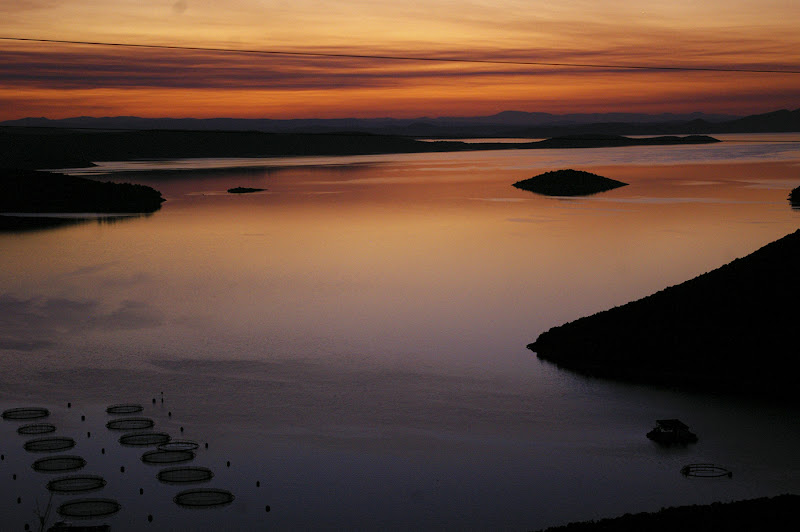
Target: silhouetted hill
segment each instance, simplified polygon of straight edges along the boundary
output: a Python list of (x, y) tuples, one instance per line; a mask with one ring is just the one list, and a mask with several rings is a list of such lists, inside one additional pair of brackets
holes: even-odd
[(719, 124), (725, 128), (724, 132), (736, 133), (739, 132), (795, 132), (800, 131), (800, 109), (792, 111), (786, 110), (780, 110), (763, 114), (749, 116)]
[(769, 395), (797, 402), (795, 368), (797, 360), (797, 274), (800, 269), (800, 230), (711, 272), (642, 299), (553, 328), (541, 334), (536, 341), (528, 346), (539, 358), (553, 362), (561, 367), (589, 375), (673, 386), (681, 386), (735, 393)]
[(144, 213), (157, 211), (164, 200), (159, 192), (147, 186), (122, 183), (101, 182), (57, 173), (26, 170), (0, 169), (0, 212), (27, 213)]
[(469, 148), (462, 142), (421, 142), (409, 138), (355, 133), (327, 134), (277, 134), (247, 131), (102, 131), (90, 132), (66, 130), (51, 130), (43, 131), (14, 129), (0, 132), (0, 167), (57, 168), (87, 166), (93, 161), (127, 160), (143, 158), (256, 157), (320, 155), (351, 155), (459, 150)]
[[(713, 123), (740, 118), (735, 116), (698, 113), (677, 114), (607, 113), (577, 113), (558, 115), (540, 112), (504, 111), (493, 115), (465, 117), (451, 116), (440, 117), (388, 118), (289, 119), (285, 120), (267, 119), (215, 118), (204, 119), (182, 118), (143, 118), (130, 116), (112, 117), (77, 117), (55, 120), (33, 117), (0, 122), (0, 126), (17, 126), (50, 128), (151, 130), (254, 131), (277, 133), (327, 133), (344, 131), (422, 137), (426, 136), (469, 137), (513, 136), (513, 132), (523, 128), (540, 127), (575, 127), (598, 123), (671, 124), (701, 119), (709, 123)], [(553, 130), (540, 137), (555, 136), (582, 132), (571, 130)]]
[(381, 118), (295, 119), (288, 120), (217, 118), (204, 119), (182, 118), (102, 117), (78, 117), (54, 120), (43, 118), (27, 118), (0, 122), (0, 127), (6, 126), (55, 129), (128, 130), (241, 131), (255, 131), (271, 133), (339, 133), (344, 131), (373, 134), (439, 138), (502, 137), (543, 138), (569, 135), (592, 134), (627, 135), (676, 135), (755, 132), (800, 132), (800, 110), (781, 110), (744, 117), (698, 113), (679, 114), (593, 113), (556, 115), (536, 112), (504, 111), (490, 116), (462, 117), (420, 117), (412, 119)]
[(794, 521), (797, 507), (800, 503), (800, 496), (787, 494), (769, 498), (762, 498), (724, 503), (715, 503), (708, 505), (695, 505), (667, 508), (655, 513), (626, 514), (620, 517), (584, 522), (549, 528), (545, 532), (700, 532), (718, 531), (735, 532), (767, 531), (772, 532), (795, 530), (797, 525)]

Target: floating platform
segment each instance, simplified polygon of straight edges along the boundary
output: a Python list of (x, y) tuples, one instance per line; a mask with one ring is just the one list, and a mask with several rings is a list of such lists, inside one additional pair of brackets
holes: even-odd
[(652, 440), (662, 444), (681, 444), (696, 443), (698, 439), (697, 435), (691, 432), (686, 424), (677, 419), (656, 420), (656, 427), (647, 433), (647, 437)]

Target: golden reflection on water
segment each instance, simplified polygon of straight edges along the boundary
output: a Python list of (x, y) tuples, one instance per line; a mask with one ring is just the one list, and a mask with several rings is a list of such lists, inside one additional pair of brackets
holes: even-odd
[[(513, 188), (511, 183), (544, 170), (515, 152), (480, 153), (358, 157), (346, 164), (319, 157), (265, 170), (174, 174), (137, 174), (138, 181), (154, 185), (169, 199), (156, 215), (110, 226), (90, 225), (3, 239), (7, 267), (0, 278), (0, 287), (22, 299), (43, 293), (98, 300), (110, 313), (127, 302), (144, 300), (164, 317), (164, 339), (178, 343), (188, 324), (204, 323), (205, 333), (334, 338), (357, 350), (394, 342), (408, 350), (418, 338), (422, 352), (433, 349), (477, 364), (490, 345), (525, 344), (552, 325), (634, 299), (710, 270), (796, 229), (797, 218), (785, 198), (798, 170), (794, 162), (591, 166), (593, 172), (630, 183), (621, 189), (583, 198), (549, 198)], [(246, 195), (225, 194), (233, 186), (266, 187), (265, 193)]]

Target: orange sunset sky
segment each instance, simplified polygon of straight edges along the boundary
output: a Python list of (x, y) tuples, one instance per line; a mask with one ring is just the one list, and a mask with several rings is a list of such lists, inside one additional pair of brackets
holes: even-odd
[[(800, 0), (642, 0), (634, 2), (627, 0), (458, 0), (343, 0), (337, 1), (289, 0), (0, 0), (0, 120), (37, 116), (60, 118), (76, 116), (218, 117), (289, 118), (464, 116), (490, 114), (506, 110), (559, 113), (588, 112), (714, 112), (748, 114), (800, 107)], [(33, 42), (10, 38), (373, 56), (419, 57), (496, 61), (483, 63), (394, 60), (385, 58), (263, 54)], [(597, 66), (601, 67), (508, 64), (513, 61)], [(724, 70), (790, 70), (796, 73), (734, 72)], [(629, 69), (622, 66), (669, 67), (677, 70)]]

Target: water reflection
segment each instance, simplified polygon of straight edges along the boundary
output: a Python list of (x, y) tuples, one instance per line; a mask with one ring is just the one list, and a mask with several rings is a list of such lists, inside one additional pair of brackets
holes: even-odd
[(0, 213), (0, 233), (24, 233), (62, 228), (76, 225), (96, 223), (102, 225), (112, 225), (136, 218), (149, 216), (153, 213), (131, 214), (113, 214), (75, 213), (48, 213), (44, 214), (22, 213)]
[[(741, 256), (796, 229), (798, 212), (787, 208), (784, 184), (796, 178), (798, 160), (778, 146), (771, 162), (750, 162), (753, 151), (716, 145), (688, 151), (584, 150), (554, 153), (497, 152), (272, 160), (270, 170), (135, 174), (169, 198), (157, 214), (114, 225), (88, 224), (20, 235), (0, 235), (3, 263), (0, 275), (0, 408), (46, 404), (61, 435), (73, 437), (108, 483), (105, 490), (123, 506), (111, 520), (114, 530), (260, 528), (530, 529), (669, 506), (797, 492), (799, 431), (792, 412), (768, 403), (678, 393), (579, 377), (537, 360), (524, 346), (546, 328), (658, 291)], [(142, 402), (159, 432), (210, 443), (196, 465), (212, 469), (221, 488), (234, 486), (236, 499), (227, 507), (198, 514), (175, 507), (152, 471), (140, 472), (140, 453), (101, 454), (110, 442), (86, 427), (104, 418), (107, 404)], [(569, 200), (539, 197), (512, 188), (511, 183), (562, 164), (632, 183), (603, 195)], [(43, 485), (27, 467), (12, 487), (4, 481), (0, 512), (15, 530), (22, 528)], [(688, 449), (663, 450), (644, 437), (655, 419), (681, 418), (701, 439)], [(737, 473), (730, 483), (703, 484), (682, 478), (680, 467), (693, 462), (723, 463)], [(15, 431), (0, 425), (0, 475), (28, 459)], [(212, 194), (236, 186), (267, 188), (259, 195)], [(163, 389), (167, 401), (150, 403)]]

